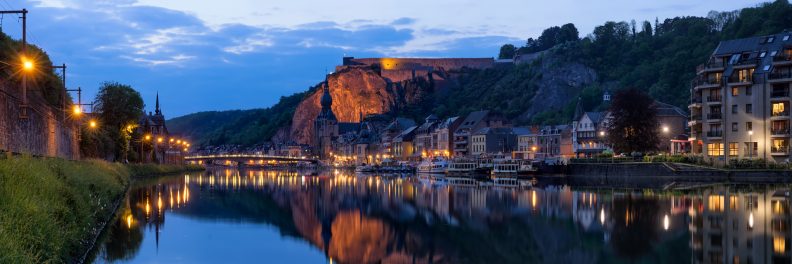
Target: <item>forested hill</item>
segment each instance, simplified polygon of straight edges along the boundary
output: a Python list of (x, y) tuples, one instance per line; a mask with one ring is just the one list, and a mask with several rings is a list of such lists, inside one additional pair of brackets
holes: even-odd
[[(484, 70), (471, 70), (454, 76), (451, 89), (416, 103), (411, 108), (410, 117), (420, 120), (430, 112), (443, 116), (457, 115), (480, 109), (491, 109), (505, 113), (519, 124), (543, 124), (569, 122), (577, 97), (582, 98), (584, 107), (590, 110), (598, 107), (603, 89), (616, 89), (634, 87), (647, 90), (656, 99), (685, 108), (689, 99), (690, 81), (695, 77), (695, 66), (705, 62), (720, 40), (724, 40), (776, 33), (792, 28), (792, 7), (787, 0), (781, 0), (735, 11), (711, 12), (705, 17), (679, 17), (662, 21), (650, 17), (645, 21), (606, 22), (582, 38), (573, 24), (548, 28), (537, 38), (528, 38), (524, 46), (503, 45), (498, 56), (502, 58), (538, 57), (529, 62), (513, 67), (500, 67)], [(254, 110), (198, 113), (170, 120), (168, 124), (172, 132), (185, 134), (203, 145), (237, 144), (248, 145), (266, 142), (283, 127), (288, 127), (293, 112), (307, 92), (285, 97), (272, 108)], [(546, 97), (548, 93), (560, 89), (567, 90), (562, 94)], [(569, 75), (582, 77), (569, 79)]]

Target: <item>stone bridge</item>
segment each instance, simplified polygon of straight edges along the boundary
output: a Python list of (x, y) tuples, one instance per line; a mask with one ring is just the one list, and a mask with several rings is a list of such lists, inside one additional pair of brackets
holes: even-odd
[(299, 163), (306, 163), (317, 164), (319, 160), (305, 157), (295, 157), (270, 155), (248, 154), (222, 154), (218, 155), (205, 155), (187, 156), (183, 158), (188, 164), (203, 165), (238, 166), (267, 166), (290, 165), (295, 165)]

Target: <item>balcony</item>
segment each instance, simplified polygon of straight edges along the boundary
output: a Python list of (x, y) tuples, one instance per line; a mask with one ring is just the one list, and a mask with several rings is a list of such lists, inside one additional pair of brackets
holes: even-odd
[(784, 72), (773, 72), (768, 75), (768, 79), (770, 83), (788, 82), (792, 81), (792, 71), (788, 71)]
[(786, 111), (776, 112), (772, 112), (771, 114), (771, 118), (788, 118), (789, 116), (789, 112), (788, 110)]
[(722, 100), (722, 96), (720, 95), (715, 95), (713, 96), (707, 96), (707, 102), (720, 102)]
[(792, 53), (788, 52), (783, 52), (773, 57), (773, 64), (776, 65), (792, 65)]
[(717, 138), (722, 137), (722, 131), (709, 131), (706, 133), (707, 137), (712, 138)]
[(773, 90), (770, 97), (773, 98), (788, 98), (789, 96), (789, 91), (787, 90)]
[(691, 127), (701, 123), (702, 115), (700, 114), (693, 114), (695, 115), (691, 115), (689, 121), (688, 120), (688, 125), (691, 126)]
[(728, 82), (731, 83), (745, 84), (749, 84), (753, 82), (753, 80), (752, 75), (748, 75), (740, 76), (739, 75), (736, 71), (734, 76), (733, 74), (729, 79)]
[(771, 128), (771, 135), (774, 136), (789, 136), (790, 134), (790, 130), (789, 128), (785, 128), (781, 127), (783, 128)]
[(712, 79), (704, 78), (697, 78), (693, 80), (693, 85), (695, 89), (707, 88), (711, 88), (720, 86), (721, 84), (721, 79), (719, 78)]
[(750, 59), (742, 59), (737, 62), (733, 64), (733, 67), (736, 69), (747, 68), (752, 68), (756, 66), (760, 61), (758, 60), (761, 58), (754, 58)]
[(707, 63), (697, 66), (697, 73), (709, 72), (718, 71), (722, 71), (724, 68), (724, 61), (722, 60), (712, 60)]
[(780, 156), (784, 156), (789, 155), (789, 147), (787, 146), (777, 146), (773, 145), (770, 149), (771, 149), (771, 155)]
[(707, 118), (708, 120), (712, 120), (721, 119), (722, 118), (722, 114), (720, 113), (709, 113), (711, 114), (707, 114)]

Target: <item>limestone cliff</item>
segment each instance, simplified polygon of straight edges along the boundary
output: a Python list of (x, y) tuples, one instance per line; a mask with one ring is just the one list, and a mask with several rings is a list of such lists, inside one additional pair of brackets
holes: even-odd
[[(329, 75), (326, 82), (333, 100), (332, 109), (339, 122), (359, 122), (360, 115), (384, 113), (393, 109), (399, 101), (400, 96), (394, 85), (371, 69), (365, 68), (349, 68)], [(321, 110), (320, 101), (323, 89), (315, 89), (315, 91), (306, 97), (298, 106), (293, 117), (291, 127), (291, 139), (298, 143), (309, 144), (313, 135), (313, 121)]]
[(576, 99), (583, 88), (596, 82), (597, 80), (597, 75), (596, 71), (578, 62), (562, 60), (551, 54), (545, 53), (539, 55), (542, 57), (531, 62), (536, 69), (536, 72), (542, 73), (533, 78), (533, 82), (537, 88), (530, 105), (520, 117), (525, 120), (529, 120), (535, 114), (550, 110), (558, 110)]

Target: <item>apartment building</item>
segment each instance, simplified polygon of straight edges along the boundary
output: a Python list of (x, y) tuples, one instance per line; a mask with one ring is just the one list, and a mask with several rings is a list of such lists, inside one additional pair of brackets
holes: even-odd
[(726, 41), (721, 42), (706, 63), (697, 67), (697, 76), (694, 80), (691, 88), (690, 117), (689, 125), (691, 130), (690, 140), (692, 153), (700, 153), (710, 160), (720, 164), (727, 164), (730, 159), (743, 158), (761, 158), (778, 162), (785, 162), (789, 160), (790, 120), (790, 99), (789, 92), (792, 79), (792, 32), (784, 32), (779, 34)]

